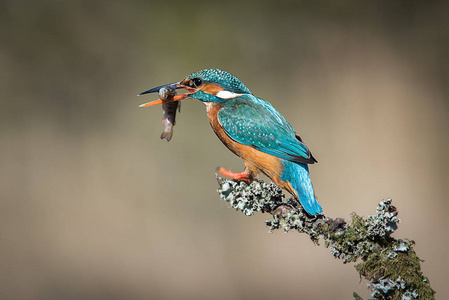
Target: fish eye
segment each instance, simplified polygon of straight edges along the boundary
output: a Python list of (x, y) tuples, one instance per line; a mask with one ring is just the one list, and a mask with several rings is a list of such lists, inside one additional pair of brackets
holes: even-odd
[(192, 82), (195, 87), (201, 86), (200, 85), (204, 82), (199, 78), (196, 78), (192, 79)]

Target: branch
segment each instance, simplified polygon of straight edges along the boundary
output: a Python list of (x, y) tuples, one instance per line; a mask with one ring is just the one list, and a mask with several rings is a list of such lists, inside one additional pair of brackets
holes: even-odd
[[(428, 278), (421, 273), (420, 260), (413, 249), (414, 241), (397, 239), (390, 236), (396, 229), (400, 220), (397, 216), (397, 209), (391, 204), (392, 200), (388, 199), (379, 203), (376, 215), (372, 215), (365, 219), (355, 213), (351, 213), (351, 220), (347, 222), (341, 218), (333, 219), (323, 214), (319, 214), (313, 217), (308, 216), (297, 200), (292, 197), (286, 201), (281, 189), (273, 183), (265, 183), (260, 180), (255, 180), (249, 185), (242, 181), (232, 181), (223, 179), (217, 175), (219, 186), (218, 192), (221, 198), (229, 203), (232, 207), (248, 216), (252, 215), (256, 212), (269, 213), (273, 218), (265, 222), (271, 233), (274, 229), (282, 229), (286, 232), (295, 230), (308, 235), (315, 244), (319, 245), (319, 238), (324, 239), (324, 244), (335, 258), (341, 259), (345, 263), (360, 261), (355, 267), (359, 274), (369, 281), (368, 286), (374, 299), (396, 299), (401, 300), (424, 299), (429, 300), (434, 299), (435, 292), (430, 286)], [(355, 299), (362, 300), (360, 296), (354, 293)]]

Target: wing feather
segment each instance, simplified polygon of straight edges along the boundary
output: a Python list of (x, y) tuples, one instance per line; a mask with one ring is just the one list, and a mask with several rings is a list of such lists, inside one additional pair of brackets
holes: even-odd
[(295, 162), (312, 164), (316, 162), (310, 151), (283, 116), (269, 103), (252, 95), (243, 95), (233, 99), (227, 103), (218, 113), (218, 120), (223, 129), (228, 136), (235, 141), (252, 147), (263, 152), (283, 159)]

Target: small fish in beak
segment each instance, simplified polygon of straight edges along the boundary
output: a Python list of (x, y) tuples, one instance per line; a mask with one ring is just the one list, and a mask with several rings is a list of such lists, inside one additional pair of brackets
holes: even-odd
[[(161, 139), (171, 140), (173, 133), (173, 127), (175, 124), (176, 112), (177, 108), (180, 112), (180, 108), (181, 104), (180, 101), (189, 97), (196, 90), (179, 82), (169, 84), (165, 85), (156, 87), (141, 93), (137, 96), (158, 92), (160, 99), (146, 103), (140, 105), (139, 107), (145, 107), (157, 105), (162, 103), (163, 113), (163, 118), (164, 130), (161, 136)], [(188, 91), (188, 93), (181, 94), (177, 95), (176, 89), (184, 89)]]
[[(161, 135), (161, 139), (166, 138), (167, 142), (170, 141), (173, 135), (173, 127), (177, 121), (175, 121), (177, 109), (180, 113), (181, 104), (180, 100), (172, 102), (162, 103), (163, 115), (162, 122), (164, 126), (164, 130)], [(162, 87), (159, 91), (159, 96), (161, 100), (168, 100), (173, 97), (177, 94), (175, 89), (166, 87)]]

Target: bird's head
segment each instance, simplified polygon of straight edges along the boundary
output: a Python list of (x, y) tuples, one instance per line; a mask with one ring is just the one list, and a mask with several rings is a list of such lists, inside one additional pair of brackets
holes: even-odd
[(205, 69), (187, 75), (184, 79), (178, 82), (157, 87), (138, 94), (140, 95), (157, 92), (162, 88), (175, 89), (184, 89), (188, 91), (187, 93), (177, 95), (166, 100), (161, 99), (140, 105), (142, 106), (140, 107), (149, 106), (181, 100), (187, 98), (197, 99), (203, 102), (209, 102), (220, 103), (244, 94), (251, 94), (250, 90), (237, 78), (228, 72), (217, 69)]

